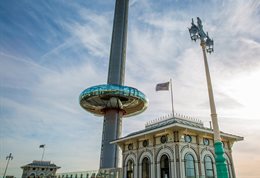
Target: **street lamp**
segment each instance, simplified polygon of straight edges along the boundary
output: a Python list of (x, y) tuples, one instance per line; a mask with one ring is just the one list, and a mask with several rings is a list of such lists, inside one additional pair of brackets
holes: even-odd
[(10, 153), (6, 158), (7, 161), (8, 159), (7, 163), (3, 177), (4, 178), (5, 178), (6, 173), (9, 163), (9, 161), (13, 159), (12, 153)]
[(210, 106), (212, 123), (213, 127), (214, 137), (214, 144), (216, 159), (215, 157), (216, 162), (217, 172), (217, 177), (220, 178), (228, 178), (228, 174), (226, 160), (224, 157), (224, 150), (223, 145), (221, 141), (220, 132), (218, 124), (218, 120), (216, 110), (213, 93), (210, 75), (207, 59), (206, 52), (211, 53), (214, 51), (214, 44), (213, 40), (209, 38), (208, 33), (204, 32), (202, 23), (200, 18), (198, 16), (197, 19), (197, 25), (195, 25), (193, 20), (192, 18), (191, 28), (189, 28), (189, 32), (190, 34), (191, 40), (195, 41), (200, 38), (200, 44), (202, 48), (204, 60), (205, 68), (207, 83), (208, 91)]

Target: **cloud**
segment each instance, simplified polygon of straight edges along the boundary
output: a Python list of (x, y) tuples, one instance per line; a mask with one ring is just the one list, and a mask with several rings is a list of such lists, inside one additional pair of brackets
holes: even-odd
[[(29, 59), (25, 59), (16, 54), (9, 55), (1, 52), (1, 85), (1, 90), (12, 92), (12, 94), (7, 93), (1, 96), (1, 156), (5, 156), (6, 152), (10, 151), (14, 154), (16, 162), (10, 168), (11, 172), (19, 177), (21, 174), (20, 166), (26, 164), (35, 159), (39, 159), (38, 146), (43, 143), (47, 144), (46, 159), (50, 159), (59, 166), (62, 166), (63, 170), (70, 171), (86, 169), (85, 165), (89, 165), (87, 169), (97, 169), (99, 162), (99, 152), (95, 152), (100, 149), (101, 139), (102, 118), (97, 119), (80, 108), (78, 101), (79, 94), (87, 87), (101, 83), (105, 83), (107, 73), (102, 71), (102, 67), (107, 68), (102, 62), (95, 60), (95, 56), (104, 57), (104, 52), (99, 52), (103, 44), (99, 40), (105, 37), (94, 35), (92, 39), (97, 38), (96, 43), (89, 46), (81, 43), (88, 38), (88, 33), (84, 34), (87, 31), (78, 31), (76, 23), (73, 31), (67, 30), (72, 36), (68, 41), (61, 45), (52, 49), (43, 56), (39, 56), (40, 60), (36, 58)], [(104, 27), (108, 24), (104, 20), (105, 24), (91, 28), (84, 24), (91, 33), (103, 34)], [(85, 48), (84, 45), (88, 47), (89, 51), (80, 53), (74, 56), (76, 48)], [(74, 60), (74, 57), (85, 58), (85, 60)], [(79, 161), (82, 157), (89, 158)], [(96, 143), (91, 146), (89, 142)], [(19, 95), (26, 93), (23, 97)], [(96, 135), (101, 135), (97, 139)], [(79, 150), (84, 150), (84, 152), (79, 152)], [(71, 166), (71, 162), (74, 162), (73, 166)], [(23, 158), (21, 155), (27, 155)], [(79, 39), (78, 43), (75, 39)], [(63, 65), (66, 63), (71, 65)], [(92, 136), (88, 135), (92, 132)], [(67, 159), (71, 161), (63, 161)], [(18, 96), (21, 99), (17, 100)], [(99, 16), (105, 18), (106, 16)], [(20, 92), (23, 90), (27, 92)]]

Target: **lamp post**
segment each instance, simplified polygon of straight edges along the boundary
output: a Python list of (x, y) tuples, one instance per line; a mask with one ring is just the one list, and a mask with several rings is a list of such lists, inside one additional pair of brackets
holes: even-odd
[(6, 173), (9, 163), (9, 161), (13, 159), (12, 153), (10, 153), (6, 158), (7, 161), (8, 159), (7, 163), (4, 173), (3, 178), (5, 178)]
[(208, 91), (210, 106), (212, 123), (213, 127), (214, 137), (214, 144), (216, 159), (215, 157), (216, 162), (217, 172), (217, 177), (220, 178), (228, 178), (228, 173), (227, 169), (226, 160), (224, 157), (224, 150), (223, 145), (221, 141), (220, 132), (219, 128), (218, 121), (215, 104), (214, 99), (213, 92), (210, 75), (207, 59), (206, 52), (211, 53), (215, 50), (213, 48), (214, 44), (213, 40), (209, 38), (208, 33), (204, 32), (202, 23), (199, 17), (197, 17), (197, 25), (195, 25), (193, 20), (192, 18), (191, 28), (189, 28), (189, 31), (191, 39), (192, 40), (196, 42), (197, 39), (200, 39), (200, 44), (202, 48), (204, 60), (205, 68), (207, 83)]

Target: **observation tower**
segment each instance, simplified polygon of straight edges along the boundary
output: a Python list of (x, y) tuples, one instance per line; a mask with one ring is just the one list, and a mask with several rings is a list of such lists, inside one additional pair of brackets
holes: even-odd
[(87, 111), (95, 115), (104, 116), (103, 127), (101, 151), (100, 162), (100, 169), (109, 168), (117, 168), (119, 165), (119, 154), (120, 154), (118, 146), (114, 144), (109, 143), (121, 137), (122, 127), (122, 118), (132, 116), (142, 112), (148, 107), (148, 101), (145, 95), (140, 91), (132, 87), (124, 86), (125, 70), (126, 47), (127, 35), (127, 28), (128, 14), (129, 0), (116, 0), (114, 18), (112, 38), (111, 45), (109, 67), (107, 84), (99, 85), (88, 88), (81, 93), (79, 99), (80, 105)]

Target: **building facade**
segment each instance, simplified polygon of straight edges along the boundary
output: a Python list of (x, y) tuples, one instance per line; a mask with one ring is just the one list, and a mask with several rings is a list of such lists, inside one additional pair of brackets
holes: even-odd
[[(111, 143), (119, 145), (122, 150), (123, 157), (123, 161), (122, 169), (124, 178), (217, 178), (214, 151), (213, 130), (205, 127), (201, 121), (194, 120), (178, 116), (180, 117), (170, 117), (152, 122), (146, 125), (145, 129), (130, 134)], [(236, 178), (232, 155), (232, 147), (234, 142), (243, 140), (243, 137), (221, 132), (221, 136), (225, 151), (225, 155), (229, 176), (229, 178)]]
[(57, 166), (49, 161), (34, 161), (31, 163), (21, 167), (23, 169), (22, 178), (54, 178), (56, 176), (56, 172), (60, 167)]
[(73, 172), (57, 173), (56, 178), (95, 178), (97, 176), (98, 172), (98, 170), (92, 170), (94, 171), (89, 171)]
[(107, 169), (95, 170), (89, 171), (73, 172), (57, 173), (56, 178), (122, 178), (122, 169), (120, 168), (117, 168), (113, 169)]

